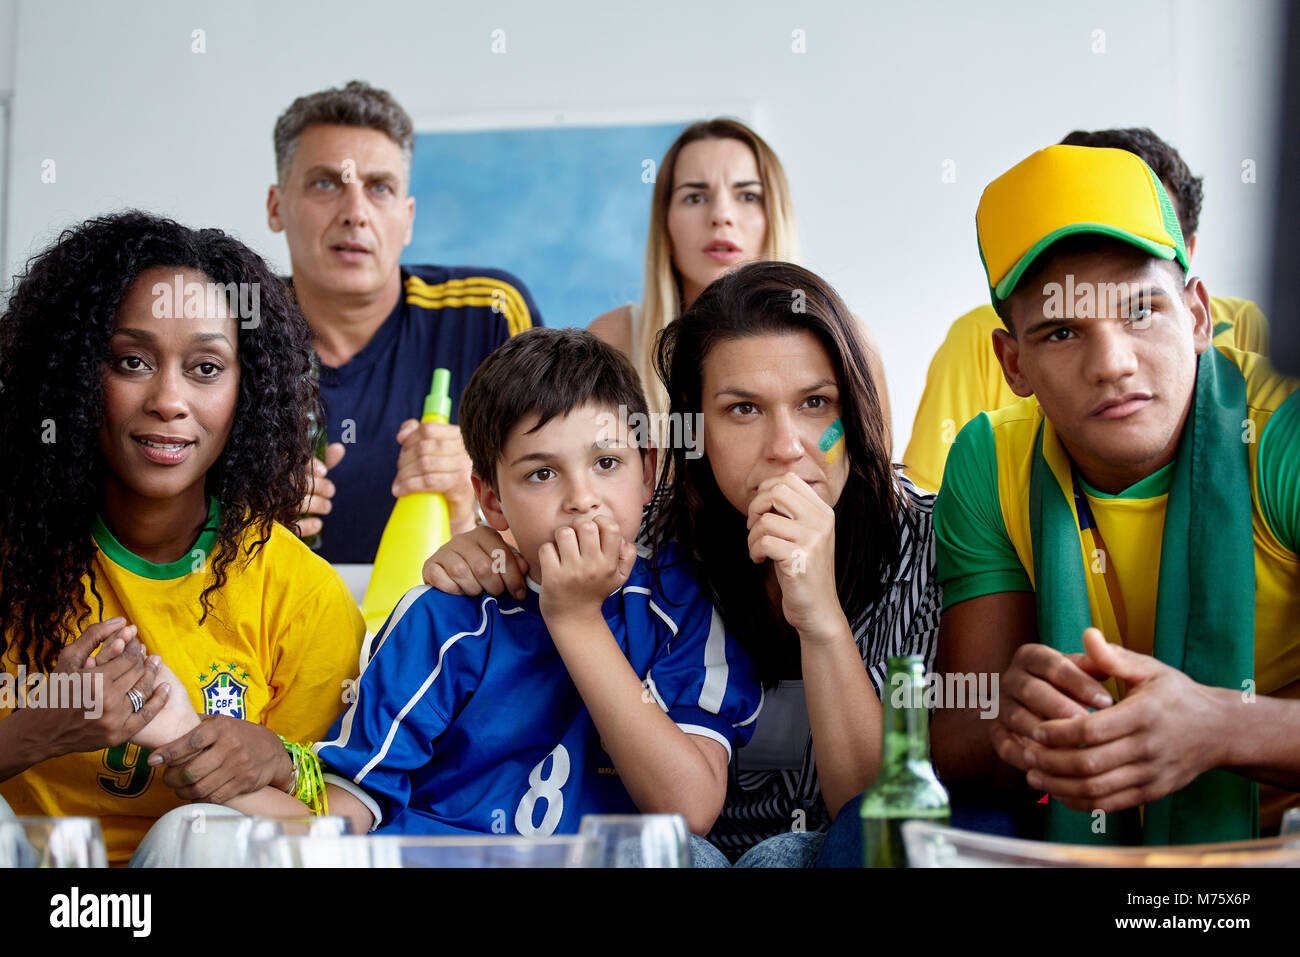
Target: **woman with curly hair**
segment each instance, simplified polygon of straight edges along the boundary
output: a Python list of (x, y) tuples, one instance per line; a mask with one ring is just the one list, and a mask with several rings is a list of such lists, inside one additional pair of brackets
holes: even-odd
[(330, 727), (356, 670), (363, 623), (340, 577), (280, 523), (295, 521), (311, 453), (306, 422), (320, 401), (310, 374), (310, 330), (280, 283), (257, 254), (217, 229), (194, 230), (138, 211), (83, 222), (29, 263), (0, 322), (0, 681), (19, 694), (0, 697), (0, 793), (18, 814), (99, 816), (112, 864), (125, 862), (155, 820), (189, 800), (284, 814), (304, 811), (285, 792), (300, 790), (301, 742), (313, 740)]

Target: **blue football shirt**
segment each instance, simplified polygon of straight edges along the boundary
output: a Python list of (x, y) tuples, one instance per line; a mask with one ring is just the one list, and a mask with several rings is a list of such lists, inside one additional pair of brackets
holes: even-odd
[(344, 442), (346, 455), (328, 475), (336, 487), (331, 512), (325, 517), (319, 554), (332, 563), (373, 563), (381, 536), (396, 501), (391, 493), (400, 447), (395, 437), (403, 420), (420, 418), (435, 368), (446, 367), (451, 372), (452, 424), (457, 422), (459, 397), (481, 361), (513, 335), (543, 323), (528, 290), (518, 278), (501, 270), (472, 267), (412, 266), (401, 268), (402, 293), (396, 306), (366, 346), (341, 367), (320, 366), (320, 384), (329, 442)]
[[(362, 799), (385, 832), (428, 834), (498, 833), (538, 836), (576, 832), (583, 814), (637, 813), (583, 701), (569, 676), (538, 609), (538, 586), (530, 580), (526, 599), (453, 596), (423, 586), (408, 593), (383, 626), (355, 688), (355, 698), (315, 749), (327, 767), (326, 779)], [(683, 731), (717, 740), (728, 752), (749, 740), (762, 702), (762, 690), (749, 661), (673, 548), (667, 552), (658, 585), (644, 552), (624, 585), (605, 600), (601, 612), (646, 691)]]

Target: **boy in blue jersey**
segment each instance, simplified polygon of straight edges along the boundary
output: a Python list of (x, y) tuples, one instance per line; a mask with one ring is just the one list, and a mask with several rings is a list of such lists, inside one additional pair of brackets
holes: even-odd
[(330, 811), (350, 817), (356, 829), (428, 834), (505, 833), (535, 836), (576, 832), (581, 816), (594, 813), (681, 813), (694, 834), (707, 834), (724, 802), (731, 749), (749, 740), (763, 698), (751, 664), (671, 548), (650, 561), (631, 544), (654, 486), (655, 449), (645, 447), (645, 402), (636, 373), (622, 355), (584, 331), (536, 329), (519, 335), (495, 351), (474, 374), (462, 398), (461, 421), (479, 503), (493, 528), (512, 531), (532, 574), (525, 597), (457, 596), (422, 587), (405, 595), (375, 640), (350, 706), (315, 749), (326, 765)]

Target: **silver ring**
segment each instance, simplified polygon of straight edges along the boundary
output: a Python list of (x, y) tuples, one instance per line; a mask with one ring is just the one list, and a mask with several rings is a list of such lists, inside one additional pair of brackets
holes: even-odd
[(127, 696), (131, 704), (134, 713), (138, 713), (142, 708), (144, 704), (144, 696), (137, 690), (133, 688), (127, 692)]

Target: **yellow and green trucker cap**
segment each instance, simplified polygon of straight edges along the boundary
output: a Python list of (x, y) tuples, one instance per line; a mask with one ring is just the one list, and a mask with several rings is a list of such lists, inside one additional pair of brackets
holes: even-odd
[(1033, 262), (1053, 244), (1066, 236), (1083, 233), (1100, 234), (1128, 242), (1163, 260), (1177, 259), (1184, 269), (1189, 268), (1186, 248), (1174, 208), (1159, 178), (1136, 154), (1120, 149), (1055, 145), (1039, 150), (990, 183), (982, 195), (976, 214), (979, 247), (994, 304), (1007, 298)]

